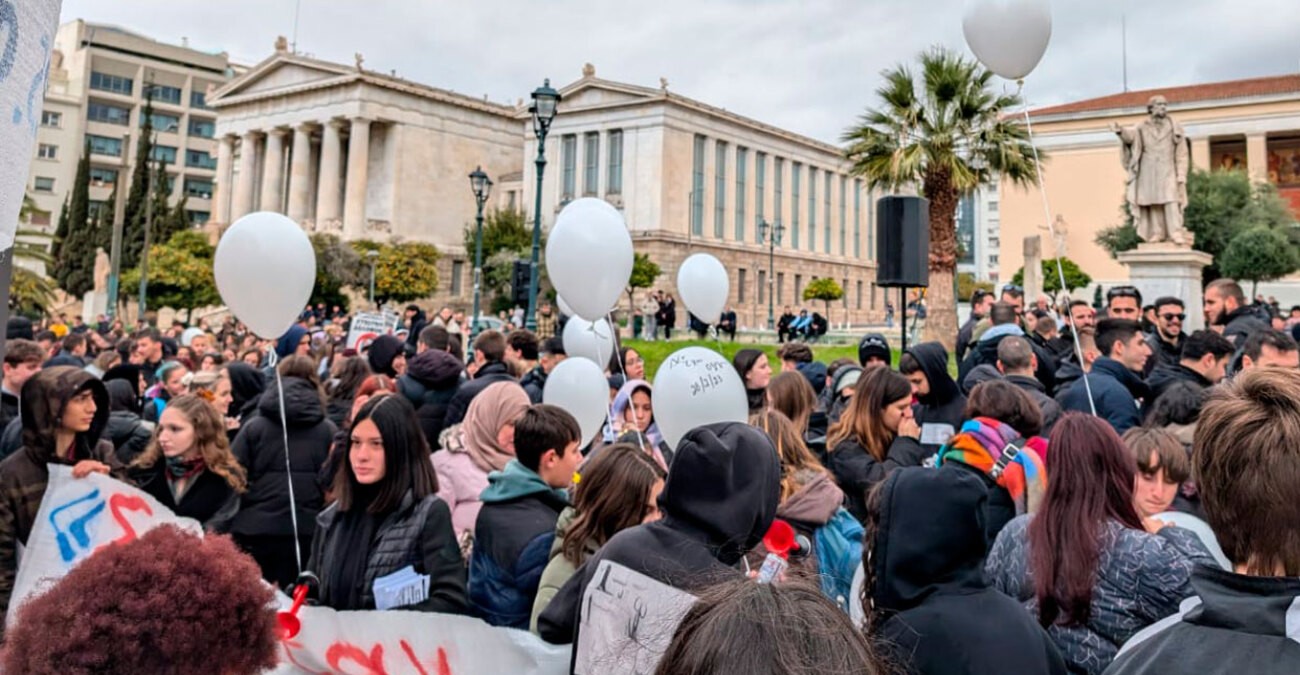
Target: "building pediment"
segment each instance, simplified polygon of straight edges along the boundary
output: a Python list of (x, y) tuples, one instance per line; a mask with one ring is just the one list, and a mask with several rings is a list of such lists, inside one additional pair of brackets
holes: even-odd
[(345, 83), (355, 78), (358, 73), (337, 65), (307, 59), (290, 55), (277, 55), (265, 61), (217, 90), (214, 97), (208, 102), (218, 108), (224, 102), (287, 94), (303, 88), (313, 88)]
[(562, 106), (567, 109), (576, 109), (624, 105), (648, 102), (659, 100), (663, 97), (661, 91), (591, 79), (585, 79), (561, 91), (563, 97)]

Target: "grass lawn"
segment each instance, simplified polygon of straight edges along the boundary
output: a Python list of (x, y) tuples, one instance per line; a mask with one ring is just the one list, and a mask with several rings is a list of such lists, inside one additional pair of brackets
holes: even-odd
[[(774, 372), (780, 372), (780, 363), (776, 356), (779, 345), (763, 344), (746, 344), (723, 341), (718, 343), (712, 341), (688, 340), (666, 342), (662, 341), (648, 342), (637, 340), (625, 340), (623, 344), (636, 350), (645, 361), (646, 375), (652, 381), (659, 366), (670, 354), (680, 349), (691, 346), (701, 346), (721, 353), (730, 361), (738, 350), (749, 348), (762, 349), (768, 356), (770, 364)], [(830, 345), (824, 346), (813, 344), (814, 359), (828, 365), (839, 358), (848, 358), (857, 361), (857, 345)], [(954, 357), (950, 355), (949, 371), (955, 378), (957, 371), (957, 365)], [(894, 348), (892, 364), (897, 368), (900, 352)]]

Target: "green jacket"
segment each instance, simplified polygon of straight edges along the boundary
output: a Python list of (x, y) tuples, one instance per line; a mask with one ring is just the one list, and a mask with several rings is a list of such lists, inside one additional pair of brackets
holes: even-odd
[[(538, 617), (568, 580), (575, 574), (577, 567), (561, 553), (567, 529), (577, 514), (573, 507), (568, 507), (561, 514), (556, 525), (556, 535), (551, 548), (549, 561), (542, 574), (533, 606), (529, 627), (530, 631), (537, 635)], [(599, 548), (594, 541), (588, 540), (584, 548), (584, 558), (594, 555)]]

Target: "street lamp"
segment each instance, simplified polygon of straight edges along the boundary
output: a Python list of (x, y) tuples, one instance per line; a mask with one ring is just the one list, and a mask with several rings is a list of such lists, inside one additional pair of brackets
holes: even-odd
[(774, 280), (774, 247), (780, 244), (785, 230), (784, 226), (779, 222), (773, 227), (765, 220), (761, 220), (758, 224), (759, 243), (767, 243), (769, 248), (768, 292), (769, 307), (767, 324), (769, 330), (775, 330), (774, 303), (774, 294), (773, 290)]
[(480, 287), (482, 256), (483, 207), (489, 196), (493, 183), (485, 172), (481, 171), (481, 165), (469, 174), (472, 191), (476, 200), (477, 207), (476, 222), (473, 291), (473, 309), (470, 332), (471, 339), (476, 335), (480, 324)]
[(559, 92), (552, 88), (547, 78), (542, 85), (531, 94), (533, 101), (530, 111), (533, 115), (533, 124), (538, 143), (538, 153), (535, 161), (537, 176), (534, 221), (530, 267), (530, 276), (526, 327), (532, 331), (536, 331), (536, 315), (539, 272), (540, 238), (542, 207), (543, 174), (546, 163), (544, 148), (545, 140), (557, 111), (557, 104), (562, 98)]
[(376, 265), (379, 254), (378, 250), (370, 249), (366, 254), (370, 267), (369, 301), (372, 307), (375, 307), (375, 299)]

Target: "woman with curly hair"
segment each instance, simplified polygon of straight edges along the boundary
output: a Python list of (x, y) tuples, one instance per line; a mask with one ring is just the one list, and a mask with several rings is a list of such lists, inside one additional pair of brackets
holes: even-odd
[(31, 675), (63, 675), (218, 672), (229, 675), (250, 675), (268, 671), (279, 664), (273, 589), (262, 583), (258, 566), (223, 536), (201, 538), (171, 525), (162, 525), (125, 544), (106, 546), (77, 566), (46, 591), (16, 608), (19, 616), (7, 632), (1, 664), (4, 672)]
[(198, 395), (182, 395), (172, 400), (163, 412), (150, 444), (131, 465), (131, 477), (140, 488), (179, 515), (197, 520), (209, 531), (225, 532), (238, 507), (239, 497), (246, 489), (246, 472), (232, 454), (226, 437), (224, 419), (208, 401)]

